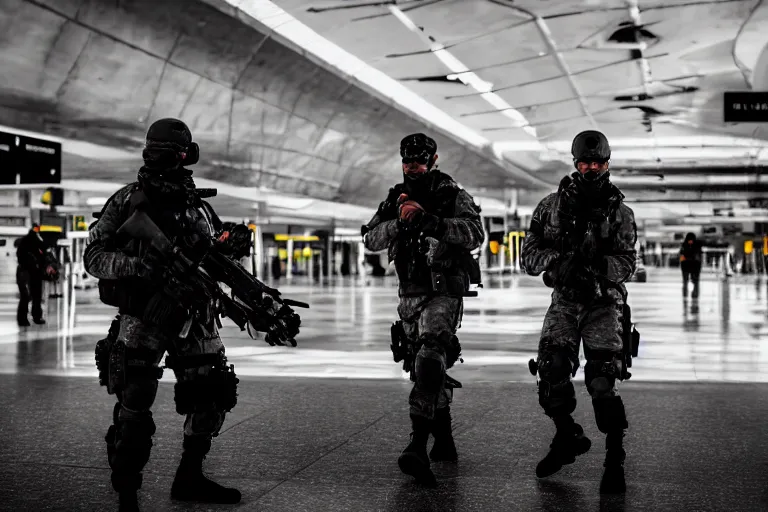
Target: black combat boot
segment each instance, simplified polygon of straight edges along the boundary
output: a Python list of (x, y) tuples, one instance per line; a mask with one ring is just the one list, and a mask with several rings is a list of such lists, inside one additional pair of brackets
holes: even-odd
[(430, 459), (435, 462), (445, 461), (448, 462), (456, 462), (458, 458), (455, 443), (452, 434), (452, 428), (450, 411), (450, 407), (436, 410), (434, 419), (432, 421), (432, 433), (435, 439), (432, 449), (429, 454)]
[(112, 471), (111, 480), (113, 488), (119, 493), (119, 512), (139, 512), (137, 492), (140, 488), (142, 484), (142, 477), (141, 473), (121, 473)]
[(119, 497), (119, 505), (118, 512), (140, 512), (138, 504), (137, 490), (132, 491), (124, 491), (120, 492)]
[(625, 461), (626, 453), (623, 447), (624, 430), (620, 431), (609, 432), (606, 437), (606, 456), (604, 464), (604, 471), (600, 486), (600, 493), (605, 494), (620, 494), (626, 492), (626, 486), (623, 466)]
[(584, 434), (583, 428), (579, 424), (575, 423), (571, 416), (567, 415), (553, 418), (557, 429), (556, 433), (550, 446), (550, 451), (539, 463), (536, 468), (536, 474), (538, 478), (544, 478), (552, 475), (561, 469), (563, 465), (571, 464), (575, 462), (575, 457), (585, 453), (591, 448), (591, 441)]
[(223, 487), (204, 476), (202, 472), (202, 463), (211, 446), (211, 439), (203, 436), (185, 436), (183, 444), (184, 449), (181, 462), (175, 476), (171, 491), (171, 497), (176, 500), (206, 503), (227, 504), (239, 503), (241, 499), (241, 494), (237, 489)]
[(401, 454), (398, 460), (398, 465), (403, 473), (413, 476), (418, 483), (432, 487), (436, 485), (436, 479), (430, 468), (430, 462), (427, 456), (427, 443), (431, 428), (431, 420), (420, 416), (411, 415), (413, 430), (410, 443)]

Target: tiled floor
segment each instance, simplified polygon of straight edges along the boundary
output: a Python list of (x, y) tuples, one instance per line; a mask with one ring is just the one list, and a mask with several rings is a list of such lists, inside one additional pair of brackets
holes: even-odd
[[(180, 454), (182, 418), (174, 412), (172, 382), (167, 371), (153, 410), (157, 431), (140, 498), (143, 511), (225, 510), (292, 511), (714, 511), (768, 511), (768, 373), (765, 343), (767, 302), (765, 284), (738, 277), (727, 284), (705, 279), (698, 304), (683, 304), (678, 274), (652, 270), (649, 282), (630, 285), (631, 301), (643, 341), (631, 380), (622, 385), (630, 426), (626, 440), (628, 492), (623, 496), (602, 496), (597, 492), (603, 457), (603, 437), (595, 426), (590, 401), (582, 383), (576, 385), (579, 404), (575, 416), (593, 442), (592, 451), (551, 478), (539, 480), (533, 475), (536, 462), (545, 454), (554, 429), (538, 406), (534, 378), (527, 373), (526, 361), (534, 354), (549, 292), (537, 279), (513, 277), (488, 282), (479, 299), (468, 299), (461, 335), (465, 362), (450, 372), (465, 383), (453, 403), (454, 431), (460, 455), (459, 464), (435, 464), (438, 489), (421, 489), (398, 471), (396, 459), (408, 440), (408, 383), (390, 357), (388, 335), (396, 304), (394, 282), (340, 280), (329, 286), (297, 282), (280, 287), (286, 296), (309, 302), (297, 348), (272, 348), (227, 326), (222, 333), (240, 380), (238, 405), (229, 415), (204, 468), (213, 478), (242, 489), (244, 501), (238, 506), (193, 506), (171, 502), (168, 492)], [(97, 383), (92, 347), (105, 334), (114, 311), (100, 304), (92, 291), (75, 291), (74, 312), (69, 297), (47, 302), (49, 325), (18, 329), (15, 324), (15, 299), (8, 293), (0, 304), (0, 456), (0, 510), (116, 511), (103, 442), (114, 401)]]
[[(629, 283), (633, 318), (641, 334), (640, 357), (634, 360), (632, 381), (699, 381), (768, 382), (768, 324), (768, 298), (764, 281), (757, 287), (754, 279), (736, 278), (729, 283), (708, 279), (702, 281), (699, 302), (683, 302), (679, 275), (670, 271), (652, 271), (649, 283)], [(403, 378), (389, 351), (389, 326), (396, 317), (396, 291), (394, 282), (369, 279), (367, 284), (350, 279), (330, 286), (312, 283), (281, 285), (284, 296), (310, 302), (310, 310), (300, 310), (302, 325), (297, 348), (270, 347), (261, 340), (252, 340), (225, 319), (223, 334), (229, 359), (241, 376), (340, 377), (375, 379), (396, 379)], [(458, 364), (451, 373), (461, 381), (533, 381), (527, 370), (527, 360), (535, 356), (541, 325), (551, 292), (536, 279), (527, 277), (509, 277), (488, 282), (478, 298), (466, 298), (464, 319), (459, 333), (465, 364)], [(96, 376), (93, 355), (94, 343), (105, 335), (115, 311), (99, 302), (95, 290), (75, 291), (75, 308), (68, 308), (66, 299), (50, 300), (47, 306), (49, 325), (19, 329), (15, 324), (15, 299), (8, 297), (0, 305), (0, 372), (80, 376)], [(63, 318), (75, 319), (70, 328), (61, 328)]]

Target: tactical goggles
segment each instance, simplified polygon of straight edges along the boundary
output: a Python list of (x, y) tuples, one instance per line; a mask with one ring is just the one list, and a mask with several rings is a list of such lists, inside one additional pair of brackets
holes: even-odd
[(428, 149), (421, 146), (407, 146), (402, 148), (401, 147), (400, 156), (401, 154), (403, 164), (417, 163), (421, 165), (425, 165), (428, 164), (432, 156)]

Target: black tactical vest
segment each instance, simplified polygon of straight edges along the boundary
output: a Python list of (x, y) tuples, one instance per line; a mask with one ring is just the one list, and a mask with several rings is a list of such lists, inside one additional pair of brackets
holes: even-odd
[[(468, 290), (470, 281), (479, 283), (479, 265), (474, 272), (477, 262), (468, 251), (458, 246), (447, 244), (445, 249), (430, 268), (423, 252), (425, 242), (419, 233), (407, 233), (401, 232), (389, 249), (389, 259), (395, 263), (395, 269), (399, 279), (401, 295), (418, 295), (438, 293), (433, 287), (433, 272), (440, 272), (448, 284), (448, 294), (461, 296)], [(430, 192), (418, 198), (411, 198), (420, 204), (426, 212), (442, 218), (453, 218), (455, 214), (455, 202), (460, 189), (449, 176), (434, 169)], [(397, 219), (397, 200), (400, 194), (407, 194), (406, 184), (402, 183), (392, 188), (386, 202), (389, 211), (381, 212), (383, 220)]]
[[(170, 240), (193, 231), (208, 237), (215, 235), (210, 212), (206, 211), (206, 204), (202, 202), (200, 206), (179, 206), (175, 207), (171, 204), (163, 204), (161, 209), (147, 200), (149, 207), (146, 211), (153, 221)], [(100, 299), (106, 304), (119, 308), (120, 313), (127, 314), (141, 318), (148, 302), (159, 287), (148, 286), (147, 282), (137, 277), (132, 277), (115, 280), (107, 279), (99, 279)], [(124, 235), (116, 235), (115, 247), (109, 249), (119, 251), (129, 256), (142, 257), (147, 249), (146, 242), (134, 239)], [(129, 204), (124, 215), (123, 222), (127, 221), (136, 209), (138, 196), (143, 194), (137, 182), (133, 187), (129, 196)]]

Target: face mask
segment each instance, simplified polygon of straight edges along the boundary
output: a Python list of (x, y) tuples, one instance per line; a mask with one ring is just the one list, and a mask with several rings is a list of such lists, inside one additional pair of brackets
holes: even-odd
[(418, 179), (426, 175), (428, 171), (427, 165), (423, 163), (419, 162), (410, 162), (406, 163), (405, 158), (402, 165), (403, 173), (406, 178), (411, 180)]
[(595, 182), (600, 179), (602, 173), (599, 171), (596, 171), (590, 170), (582, 174), (582, 176), (586, 181), (591, 182)]

